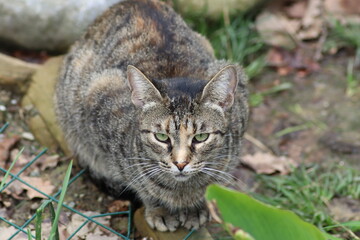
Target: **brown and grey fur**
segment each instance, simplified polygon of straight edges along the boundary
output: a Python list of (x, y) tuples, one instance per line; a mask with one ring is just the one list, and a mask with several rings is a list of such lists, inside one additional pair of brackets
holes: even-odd
[[(189, 228), (197, 228), (207, 221), (208, 215), (204, 200), (204, 191), (209, 183), (226, 183), (230, 178), (229, 171), (237, 163), (241, 145), (241, 139), (245, 129), (248, 115), (246, 78), (241, 67), (214, 58), (212, 49), (206, 39), (191, 30), (177, 14), (167, 5), (158, 1), (142, 0), (134, 0), (120, 3), (114, 6), (97, 19), (87, 32), (73, 47), (65, 59), (56, 91), (56, 104), (58, 119), (64, 131), (69, 145), (83, 166), (88, 168), (94, 178), (103, 180), (109, 189), (116, 195), (123, 193), (124, 189), (134, 191), (146, 207), (146, 218), (151, 227), (164, 231), (168, 230), (172, 231), (181, 226)], [(192, 138), (198, 133), (211, 133), (205, 142), (198, 143)], [(153, 134), (164, 133), (170, 137), (167, 143), (157, 141)]]

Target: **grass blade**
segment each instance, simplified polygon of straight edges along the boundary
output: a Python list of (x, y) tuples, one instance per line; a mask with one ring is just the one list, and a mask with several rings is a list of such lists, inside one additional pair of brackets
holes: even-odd
[(36, 217), (35, 230), (35, 234), (36, 240), (41, 240), (41, 231), (42, 217), (43, 207), (42, 209), (41, 207), (36, 210)]
[[(52, 227), (50, 233), (49, 240), (58, 239), (58, 224), (59, 219), (62, 207), (62, 206), (67, 189), (72, 167), (72, 161), (71, 161), (66, 172), (62, 187), (61, 195), (60, 196), (54, 221), (53, 220)], [(56, 237), (57, 235), (57, 238), (54, 237)]]
[(30, 229), (27, 230), (28, 240), (32, 240), (31, 231)]
[(14, 160), (11, 164), (4, 177), (1, 182), (0, 187), (0, 189), (2, 189), (6, 182), (6, 180), (9, 174), (17, 161), (22, 153), (24, 149), (24, 147), (23, 147), (16, 156)]
[[(54, 208), (52, 203), (50, 201), (50, 204), (48, 206), (50, 213), (51, 221), (52, 225), (54, 224), (56, 215)], [(54, 238), (57, 239), (59, 239), (59, 232), (57, 231), (56, 230)]]

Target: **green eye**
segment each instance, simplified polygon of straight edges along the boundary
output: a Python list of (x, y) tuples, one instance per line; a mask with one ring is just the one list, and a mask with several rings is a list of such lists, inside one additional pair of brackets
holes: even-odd
[(203, 133), (195, 135), (193, 140), (196, 144), (197, 143), (203, 142), (207, 140), (209, 136), (209, 133)]
[(169, 140), (169, 136), (165, 134), (161, 133), (155, 133), (155, 137), (158, 141), (163, 142), (167, 142)]

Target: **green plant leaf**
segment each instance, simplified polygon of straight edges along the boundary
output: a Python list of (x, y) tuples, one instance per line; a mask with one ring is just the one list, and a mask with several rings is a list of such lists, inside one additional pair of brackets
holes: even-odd
[(240, 228), (251, 235), (255, 240), (326, 240), (325, 234), (318, 229), (313, 225), (302, 220), (295, 214), (291, 211), (279, 209), (260, 202), (245, 194), (217, 185), (211, 185), (207, 188), (206, 197), (207, 200), (215, 200), (225, 223), (230, 223), (234, 226)]

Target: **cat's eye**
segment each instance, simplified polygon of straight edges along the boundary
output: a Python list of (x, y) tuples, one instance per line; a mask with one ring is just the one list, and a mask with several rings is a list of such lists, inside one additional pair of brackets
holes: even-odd
[(168, 142), (169, 140), (169, 136), (165, 134), (161, 133), (155, 133), (155, 137), (158, 141), (163, 142)]
[(194, 144), (195, 143), (199, 143), (203, 142), (207, 140), (209, 136), (209, 133), (202, 133), (195, 135), (193, 139)]

